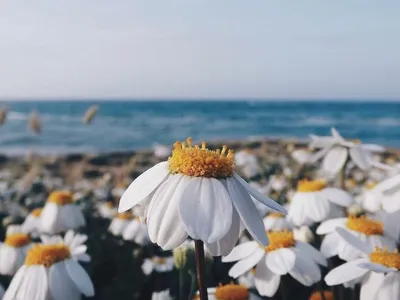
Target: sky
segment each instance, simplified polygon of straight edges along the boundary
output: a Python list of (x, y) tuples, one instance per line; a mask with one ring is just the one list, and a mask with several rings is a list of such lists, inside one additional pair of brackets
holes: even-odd
[(155, 98), (186, 99), (372, 99), (400, 100), (400, 1), (338, 0), (290, 1), (286, 0), (152, 0), (67, 0), (3, 0), (0, 5), (0, 99), (67, 99), (100, 98), (151, 99)]

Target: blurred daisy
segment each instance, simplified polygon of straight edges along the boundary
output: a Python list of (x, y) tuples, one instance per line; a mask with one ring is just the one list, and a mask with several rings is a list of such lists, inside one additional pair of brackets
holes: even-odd
[(153, 257), (149, 259), (145, 259), (142, 265), (142, 269), (143, 273), (147, 276), (151, 274), (154, 271), (159, 273), (163, 273), (172, 271), (174, 267), (174, 260), (173, 256), (165, 257), (153, 256), (155, 257)]
[(172, 300), (173, 298), (171, 297), (169, 289), (166, 290), (158, 292), (154, 292), (153, 291), (151, 300)]
[(40, 233), (40, 217), (42, 210), (42, 208), (36, 208), (27, 216), (21, 226), (21, 227), (23, 231), (32, 235), (32, 237), (38, 237)]
[(95, 206), (97, 206), (97, 210), (102, 218), (108, 219), (112, 219), (117, 213), (117, 208), (115, 207), (114, 206), (113, 202), (109, 201), (105, 201), (107, 202), (100, 202)]
[(394, 212), (400, 210), (400, 174), (383, 181), (375, 186), (374, 189), (375, 192), (381, 194), (381, 197), (378, 199), (381, 201), (382, 207), (385, 211), (390, 212)]
[(278, 289), (280, 282), (280, 276), (289, 274), (303, 285), (310, 286), (320, 280), (321, 274), (318, 264), (326, 266), (327, 262), (323, 255), (309, 244), (295, 240), (292, 232), (286, 231), (280, 232), (269, 232), (268, 236), (271, 244), (266, 247), (260, 246), (257, 242), (253, 241), (241, 244), (235, 247), (229, 255), (222, 258), (222, 262), (229, 262), (238, 261), (229, 271), (229, 276), (236, 278), (250, 270), (256, 265), (255, 282), (256, 288), (260, 295), (271, 297), (275, 294)]
[(12, 229), (12, 232), (8, 231), (4, 243), (0, 243), (0, 274), (5, 275), (11, 276), (15, 274), (19, 268), (23, 265), (27, 252), (32, 245), (29, 235), (20, 231), (18, 232)]
[(294, 227), (292, 223), (288, 220), (284, 214), (276, 212), (270, 212), (263, 220), (266, 231), (281, 231), (287, 229), (291, 230)]
[(312, 158), (312, 154), (309, 150), (305, 149), (296, 149), (298, 150), (294, 150), (291, 154), (292, 157), (298, 164), (303, 165), (309, 163), (311, 156)]
[(63, 299), (74, 300), (81, 300), (81, 293), (88, 297), (94, 296), (94, 288), (91, 279), (81, 265), (72, 258), (71, 250), (67, 245), (63, 244), (41, 245), (37, 244), (28, 251), (24, 264), (19, 269), (13, 278), (4, 296), (3, 300), (9, 300), (22, 299), (27, 300), (44, 299), (65, 300)]
[(290, 208), (289, 206), (288, 218), (295, 226), (310, 225), (314, 222), (320, 222), (334, 216), (340, 216), (344, 214), (343, 207), (348, 207), (353, 203), (353, 199), (350, 194), (340, 189), (336, 188), (327, 187), (326, 181), (322, 180), (315, 180), (311, 181), (305, 180), (298, 181), (297, 191), (292, 198)]
[(315, 162), (323, 157), (322, 169), (331, 174), (337, 174), (343, 167), (349, 158), (362, 170), (367, 170), (373, 165), (372, 162), (371, 152), (380, 152), (385, 151), (385, 148), (381, 146), (373, 144), (362, 144), (358, 141), (345, 140), (334, 127), (331, 129), (332, 137), (319, 137), (314, 135), (310, 136), (312, 140), (311, 145), (317, 148), (323, 148), (313, 156), (311, 161)]
[(153, 152), (154, 156), (160, 159), (165, 159), (169, 157), (171, 153), (171, 151), (170, 147), (163, 145), (159, 144), (155, 144), (153, 147)]
[(369, 182), (369, 183), (365, 185), (361, 193), (356, 199), (356, 200), (362, 207), (364, 209), (369, 212), (376, 212), (381, 209), (381, 205), (383, 196), (379, 191), (374, 189), (376, 187), (376, 183), (374, 182)]
[(293, 228), (293, 232), (295, 240), (302, 241), (302, 242), (311, 243), (314, 239), (314, 235), (312, 231), (308, 226), (304, 225), (298, 228)]
[[(208, 298), (210, 300), (230, 300), (234, 299), (235, 300), (262, 300), (262, 298), (257, 295), (249, 290), (246, 286), (238, 284), (231, 283), (224, 285), (220, 284), (220, 285), (214, 288), (207, 288)], [(200, 299), (198, 291), (194, 299)]]
[(150, 239), (148, 235), (148, 232), (147, 225), (140, 222), (138, 218), (133, 218), (127, 225), (123, 231), (122, 234), (123, 239), (127, 241), (133, 241), (137, 244), (143, 246), (147, 245), (150, 243)]
[(88, 236), (84, 234), (75, 233), (71, 230), (68, 230), (65, 235), (63, 239), (61, 236), (50, 236), (41, 235), (41, 239), (43, 244), (50, 244), (63, 245), (67, 246), (70, 252), (71, 258), (72, 258), (78, 261), (85, 262), (90, 262), (91, 258), (86, 252), (87, 250), (87, 246), (83, 244), (88, 240)]
[(358, 259), (348, 262), (330, 271), (325, 277), (325, 281), (329, 286), (348, 283), (354, 281), (361, 281), (360, 300), (368, 300), (370, 299), (377, 300), (400, 299), (400, 255), (397, 250), (392, 252), (386, 249), (374, 248), (369, 244), (359, 239), (343, 229), (339, 229), (339, 234), (350, 244), (362, 253), (362, 257)]
[(271, 175), (269, 179), (269, 186), (275, 191), (280, 192), (287, 187), (287, 183), (286, 178), (282, 175)]
[(186, 143), (175, 143), (172, 155), (167, 162), (161, 162), (141, 175), (133, 181), (120, 200), (119, 211), (127, 211), (137, 204), (142, 207), (142, 216), (146, 216), (150, 239), (164, 249), (172, 249), (183, 243), (189, 236), (193, 239), (204, 241), (213, 255), (226, 254), (230, 252), (238, 240), (242, 224), (257, 241), (264, 245), (268, 244), (262, 221), (253, 202), (252, 197), (272, 209), (285, 213), (285, 209), (247, 184), (241, 177), (234, 173), (233, 152), (225, 146), (221, 150), (213, 151), (207, 149), (204, 141), (201, 146), (193, 146), (190, 137)]
[(396, 249), (396, 241), (392, 238), (385, 236), (384, 225), (382, 222), (362, 216), (358, 217), (351, 216), (348, 218), (341, 218), (333, 219), (323, 222), (317, 229), (316, 233), (320, 235), (326, 235), (323, 240), (321, 246), (321, 252), (326, 257), (332, 257), (336, 255), (343, 260), (350, 261), (359, 257), (362, 253), (356, 248), (355, 248), (338, 234), (338, 230), (345, 230), (355, 237), (358, 238), (367, 243), (372, 247), (386, 247), (390, 250)]
[(72, 194), (68, 192), (62, 191), (55, 191), (50, 194), (44, 207), (40, 215), (40, 232), (50, 234), (55, 234), (65, 232), (70, 229), (76, 229), (85, 226), (85, 220), (82, 212), (80, 208), (76, 205), (73, 202)]
[(132, 220), (134, 218), (130, 210), (126, 212), (116, 214), (114, 218), (113, 218), (109, 227), (108, 230), (110, 232), (115, 236), (121, 236), (126, 228)]

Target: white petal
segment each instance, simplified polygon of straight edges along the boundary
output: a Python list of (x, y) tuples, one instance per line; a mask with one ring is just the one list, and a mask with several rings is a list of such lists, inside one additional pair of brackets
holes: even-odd
[(342, 228), (336, 228), (336, 231), (341, 238), (342, 238), (348, 243), (358, 250), (366, 254), (368, 254), (373, 251), (373, 248), (367, 243), (361, 240), (347, 230)]
[(386, 150), (387, 149), (383, 146), (376, 144), (360, 144), (360, 147), (368, 152), (385, 152)]
[(400, 299), (400, 272), (395, 272), (397, 273), (391, 273), (386, 275), (378, 289), (375, 299), (379, 300)]
[(360, 299), (365, 300), (374, 300), (377, 291), (385, 276), (384, 274), (375, 273), (373, 272), (369, 272), (362, 281), (361, 285), (360, 294)]
[(326, 156), (327, 153), (331, 150), (332, 146), (330, 143), (329, 145), (324, 147), (320, 150), (312, 155), (309, 160), (310, 163), (315, 163), (322, 158)]
[(306, 206), (308, 199), (307, 193), (301, 193), (297, 192), (293, 197), (290, 205), (288, 214), (288, 218), (294, 225), (299, 226), (305, 225), (308, 221)]
[(345, 148), (340, 146), (336, 146), (328, 152), (328, 153), (325, 157), (322, 164), (322, 168), (326, 171), (331, 174), (337, 174), (343, 167), (347, 159), (348, 154), (348, 150)]
[(279, 275), (284, 275), (291, 271), (294, 266), (296, 260), (296, 256), (293, 250), (286, 248), (282, 248), (280, 249), (268, 252), (266, 258), (266, 263), (268, 268), (273, 272)]
[(318, 235), (322, 235), (330, 233), (334, 231), (338, 227), (344, 227), (346, 222), (347, 222), (347, 218), (335, 218), (337, 219), (332, 219), (322, 222), (317, 229), (316, 232)]
[(332, 232), (332, 233), (327, 234), (324, 238), (321, 244), (321, 248), (320, 250), (323, 255), (327, 258), (333, 257), (334, 256), (338, 254), (340, 245), (341, 245), (338, 234), (336, 232)]
[(310, 286), (319, 281), (320, 281), (321, 277), (321, 273), (319, 268), (317, 264), (301, 256), (297, 256), (295, 264), (291, 271), (289, 273), (292, 277), (302, 284), (306, 286)]
[(3, 300), (15, 300), (15, 297), (23, 280), (25, 276), (27, 267), (24, 264), (16, 273), (12, 279), (12, 280), (3, 298)]
[(82, 262), (89, 262), (91, 261), (91, 257), (87, 254), (86, 253), (78, 255), (75, 257), (73, 258), (75, 259)]
[(231, 178), (225, 181), (227, 186), (229, 194), (234, 205), (244, 225), (254, 239), (264, 246), (268, 245), (268, 240), (261, 217), (260, 218), (258, 212), (247, 191), (237, 180)]
[(383, 265), (375, 263), (369, 262), (363, 262), (359, 264), (358, 263), (358, 267), (362, 268), (378, 273), (389, 273), (394, 272), (397, 270), (395, 269), (389, 268)]
[(211, 254), (214, 256), (228, 255), (232, 250), (235, 246), (239, 238), (239, 236), (241, 232), (241, 225), (240, 218), (236, 210), (236, 209), (233, 208), (232, 220), (232, 224), (230, 229), (228, 232), (222, 239), (211, 244), (206, 244), (207, 247)]
[(83, 245), (81, 245), (77, 247), (72, 249), (72, 251), (71, 251), (73, 256), (78, 256), (82, 254), (86, 253), (87, 249), (87, 246)]
[(73, 248), (83, 244), (84, 243), (85, 243), (88, 238), (88, 236), (84, 234), (75, 234), (75, 235), (72, 240), (70, 244), (70, 247)]
[(140, 222), (139, 222), (136, 220), (132, 220), (124, 230), (122, 236), (124, 240), (133, 240), (136, 235), (136, 234), (139, 229)]
[(322, 192), (324, 193), (331, 202), (343, 207), (347, 207), (353, 204), (354, 200), (350, 193), (347, 192), (337, 188), (325, 188)]
[(232, 203), (229, 194), (222, 183), (213, 178), (195, 178), (190, 181), (183, 194), (179, 206), (179, 215), (189, 235), (194, 239), (199, 239), (207, 243), (213, 243), (219, 240), (226, 235), (229, 230), (232, 223)]
[(309, 218), (316, 222), (320, 222), (326, 219), (331, 211), (332, 205), (325, 196), (320, 193), (318, 193), (313, 195), (312, 196), (310, 192), (310, 198), (308, 199), (309, 203), (306, 207), (308, 211), (308, 214)]
[(47, 292), (48, 288), (48, 281), (46, 271), (44, 267), (39, 265), (34, 265), (27, 268), (23, 281), (17, 293), (17, 299), (21, 299), (40, 300), (46, 299)]
[(381, 192), (384, 192), (392, 189), (398, 186), (400, 186), (400, 174), (395, 176), (394, 176), (385, 180), (378, 184), (374, 187), (374, 190)]
[(58, 232), (59, 230), (59, 220), (60, 216), (59, 212), (59, 208), (56, 204), (52, 203), (46, 203), (41, 213), (40, 220), (40, 228), (41, 232), (43, 232), (53, 234)]
[(49, 289), (52, 295), (55, 300), (61, 300), (80, 299), (80, 293), (78, 289), (75, 284), (70, 277), (66, 269), (64, 262), (60, 262), (52, 265), (49, 269)]
[(88, 297), (90, 297), (94, 296), (94, 287), (92, 282), (90, 278), (86, 272), (76, 261), (72, 260), (66, 260), (65, 263), (66, 269), (72, 280), (76, 285), (77, 287), (81, 292), (83, 294)]
[(172, 175), (159, 187), (154, 195), (147, 212), (147, 223), (149, 232), (149, 236), (152, 242), (156, 243), (165, 250), (175, 248), (184, 242), (187, 237), (187, 233), (179, 215), (179, 204), (181, 200), (187, 200), (182, 198), (183, 193), (191, 179), (187, 176), (185, 176), (178, 174), (180, 175)]
[(245, 180), (238, 175), (234, 173), (234, 178), (242, 185), (243, 185), (248, 192), (258, 201), (266, 206), (271, 209), (282, 213), (287, 214), (287, 212), (285, 208), (280, 205), (275, 201), (269, 198), (262, 194), (253, 187), (248, 184)]
[(322, 253), (309, 244), (304, 242), (298, 241), (296, 241), (296, 245), (295, 248), (301, 250), (301, 253), (307, 255), (310, 259), (323, 266), (327, 266), (327, 262), (325, 258), (322, 254)]
[(341, 143), (345, 141), (344, 139), (336, 129), (337, 128), (332, 127), (331, 130), (332, 137), (334, 138), (336, 142)]
[(168, 166), (168, 162), (161, 162), (148, 170), (135, 179), (124, 192), (120, 200), (118, 212), (123, 212), (128, 210), (137, 205), (155, 190), (165, 179), (169, 173)]
[[(256, 265), (262, 260), (263, 260), (265, 255), (265, 251), (262, 249), (257, 249), (254, 253), (244, 259), (239, 261), (234, 265), (232, 267), (229, 271), (229, 273), (228, 273), (230, 277), (236, 278), (245, 273), (255, 266)], [(263, 263), (265, 262), (260, 262)]]
[(230, 254), (224, 257), (222, 257), (222, 262), (227, 263), (227, 262), (231, 262), (241, 260), (247, 257), (248, 257), (260, 248), (257, 242), (253, 241), (249, 242), (247, 242), (234, 247)]
[(64, 242), (66, 245), (70, 245), (74, 237), (74, 231), (72, 230), (68, 230), (65, 235), (64, 238)]
[(367, 259), (364, 258), (360, 259), (345, 263), (334, 269), (327, 274), (325, 278), (325, 281), (329, 286), (341, 284), (361, 277), (365, 275), (369, 270), (358, 267), (360, 263), (368, 261)]
[(261, 261), (257, 266), (256, 269), (256, 273), (254, 278), (254, 282), (257, 290), (260, 295), (262, 296), (273, 297), (277, 291), (280, 283), (280, 275), (277, 275), (267, 268), (265, 261)]
[(371, 159), (370, 154), (357, 145), (356, 147), (350, 148), (350, 156), (352, 160), (361, 170), (367, 170), (371, 165)]

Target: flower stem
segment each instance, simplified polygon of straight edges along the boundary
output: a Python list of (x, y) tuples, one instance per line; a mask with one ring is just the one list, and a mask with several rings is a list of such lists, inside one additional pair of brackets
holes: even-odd
[(179, 300), (184, 300), (185, 298), (185, 286), (184, 282), (185, 277), (185, 273), (182, 267), (179, 271)]
[(208, 296), (204, 275), (205, 262), (204, 249), (204, 245), (202, 241), (200, 240), (195, 240), (195, 254), (196, 268), (197, 276), (198, 288), (200, 295), (200, 300), (208, 300)]

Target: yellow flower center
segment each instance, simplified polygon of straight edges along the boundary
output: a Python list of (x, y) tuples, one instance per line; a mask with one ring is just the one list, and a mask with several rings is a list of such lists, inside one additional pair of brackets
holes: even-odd
[(155, 264), (162, 265), (166, 264), (168, 261), (168, 259), (164, 257), (153, 257), (152, 260)]
[(249, 293), (248, 288), (242, 285), (237, 285), (233, 283), (231, 283), (226, 285), (222, 285), (220, 284), (217, 288), (216, 286), (215, 297), (218, 300), (245, 300), (249, 299)]
[(128, 211), (122, 213), (118, 213), (115, 217), (118, 219), (125, 220), (129, 220), (133, 218), (133, 216), (132, 212)]
[(400, 255), (397, 250), (393, 252), (391, 252), (385, 249), (377, 248), (376, 247), (375, 251), (370, 254), (370, 260), (375, 263), (383, 265), (390, 268), (395, 268), (399, 270), (400, 270)]
[(265, 247), (266, 252), (269, 252), (277, 250), (281, 248), (287, 248), (294, 247), (296, 243), (294, 237), (293, 232), (289, 231), (277, 231), (275, 232), (267, 232), (270, 244), (269, 245)]
[(38, 209), (34, 209), (31, 213), (31, 215), (35, 217), (39, 217), (42, 211), (42, 208), (36, 208)]
[(354, 188), (357, 184), (357, 182), (353, 179), (346, 179), (345, 183), (346, 187), (350, 188)]
[(36, 245), (31, 248), (27, 253), (25, 261), (25, 265), (29, 266), (34, 265), (42, 265), (46, 267), (50, 267), (52, 265), (56, 263), (67, 259), (71, 257), (70, 250), (66, 245), (62, 244), (55, 245)]
[(9, 246), (16, 248), (22, 247), (28, 245), (31, 241), (29, 235), (21, 233), (13, 233), (15, 234), (10, 234), (6, 236), (4, 243)]
[(174, 149), (172, 152), (172, 156), (168, 159), (169, 165), (169, 169), (172, 174), (180, 173), (188, 176), (212, 178), (223, 178), (232, 177), (234, 173), (233, 160), (234, 162), (234, 155), (232, 150), (228, 150), (226, 146), (223, 146), (222, 150), (218, 149), (214, 151), (207, 149), (204, 141), (201, 146), (196, 145), (192, 146), (191, 138), (188, 138), (186, 142), (176, 142), (174, 145)]
[(268, 217), (279, 218), (283, 218), (285, 217), (282, 213), (276, 212), (272, 212), (268, 214)]
[(374, 188), (377, 184), (375, 182), (371, 182), (367, 184), (366, 183), (365, 188), (368, 190), (370, 190)]
[[(322, 300), (321, 292), (320, 291), (316, 291), (314, 292), (313, 292), (309, 299), (310, 300)], [(332, 300), (334, 299), (332, 291), (323, 291), (324, 296), (325, 300)]]
[(298, 182), (297, 191), (300, 192), (316, 192), (326, 188), (327, 185), (325, 180), (314, 180), (310, 181), (307, 179), (303, 179), (305, 180), (301, 180)]
[(54, 203), (61, 206), (73, 203), (73, 198), (71, 193), (64, 191), (53, 191), (49, 196), (47, 201), (51, 203)]
[(369, 219), (364, 216), (357, 217), (355, 216), (349, 216), (349, 217), (346, 223), (347, 228), (362, 233), (366, 235), (383, 235), (384, 230), (383, 225), (383, 223), (376, 220)]

